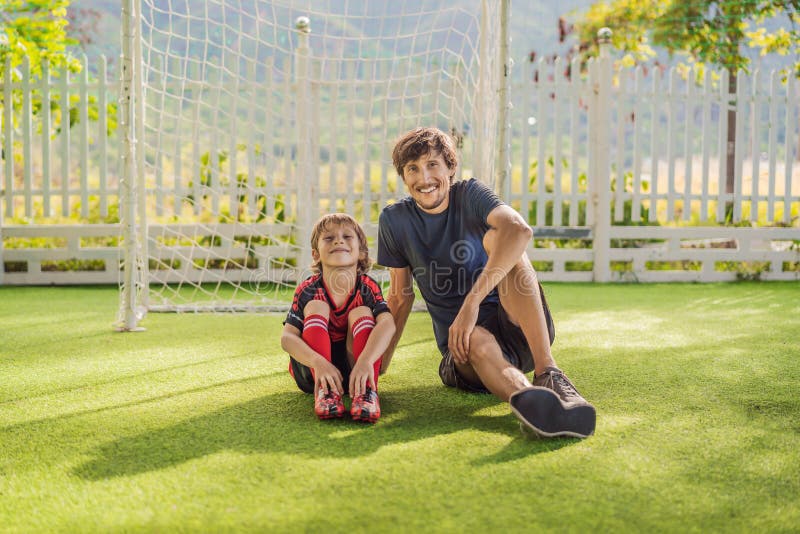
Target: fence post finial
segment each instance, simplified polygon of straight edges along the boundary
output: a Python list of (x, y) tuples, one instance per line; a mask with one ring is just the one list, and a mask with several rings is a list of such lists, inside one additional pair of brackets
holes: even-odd
[(607, 27), (602, 27), (597, 33), (598, 42), (600, 45), (611, 44), (611, 38), (613, 33), (611, 29)]
[(305, 16), (298, 16), (295, 21), (295, 28), (299, 31), (306, 34), (310, 33), (311, 30), (310, 25), (310, 21), (309, 17)]

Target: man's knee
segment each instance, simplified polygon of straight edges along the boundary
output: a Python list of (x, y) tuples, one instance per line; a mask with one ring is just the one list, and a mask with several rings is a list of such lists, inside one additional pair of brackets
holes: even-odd
[(489, 393), (483, 384), (473, 368), (469, 364), (461, 365), (457, 365), (454, 361), (450, 353), (446, 352), (443, 356), (439, 368), (439, 375), (443, 384), (450, 387), (454, 387), (462, 390), (474, 393)]
[(481, 327), (476, 327), (470, 339), (470, 346), (468, 355), (469, 361), (471, 365), (478, 365), (483, 362), (492, 360), (498, 358), (502, 358), (502, 350), (493, 335), (487, 330)]

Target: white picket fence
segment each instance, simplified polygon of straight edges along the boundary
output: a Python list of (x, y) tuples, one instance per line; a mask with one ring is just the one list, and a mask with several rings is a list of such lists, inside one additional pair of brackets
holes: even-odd
[[(95, 200), (99, 217), (107, 217), (111, 206), (117, 202), (118, 188), (118, 171), (117, 164), (118, 144), (113, 117), (108, 116), (109, 104), (116, 105), (119, 84), (109, 77), (106, 59), (102, 56), (94, 67), (97, 75), (90, 78), (90, 65), (84, 55), (80, 60), (82, 69), (77, 76), (68, 72), (60, 72), (53, 76), (45, 61), (41, 80), (31, 80), (27, 60), (19, 70), (21, 81), (13, 81), (11, 65), (6, 64), (2, 77), (3, 111), (0, 124), (3, 154), (2, 176), (3, 192), (2, 198), (5, 220), (18, 218), (30, 219), (56, 217), (87, 219), (90, 214), (90, 199)], [(61, 120), (60, 114), (63, 109), (72, 109), (75, 122)], [(16, 93), (21, 105), (19, 110), (5, 104), (12, 101)], [(34, 115), (33, 105), (51, 101), (54, 105), (41, 107)]]
[[(715, 82), (708, 72), (699, 85), (682, 78), (677, 71), (613, 70), (609, 58), (592, 63), (589, 77), (564, 77), (565, 64), (523, 63), (511, 84), (512, 179), (498, 186), (500, 195), (529, 220), (537, 235), (529, 250), (543, 280), (720, 281), (755, 275), (768, 280), (800, 280), (800, 164), (797, 160), (800, 117), (800, 100), (797, 79), (783, 83), (777, 73), (739, 73), (737, 94), (727, 94), (727, 72)], [(119, 227), (115, 217), (119, 196), (118, 140), (108, 105), (117, 102), (118, 86), (101, 59), (92, 78), (86, 59), (80, 77), (47, 72), (41, 80), (31, 80), (23, 65), (21, 81), (13, 81), (10, 69), (4, 71), (0, 90), (5, 104), (19, 98), (20, 108), (5, 105), (0, 115), (3, 155), (0, 178), (0, 285), (117, 283), (119, 278)], [(369, 155), (351, 151), (342, 165), (341, 185), (329, 178), (317, 208), (324, 210), (340, 205), (359, 213), (371, 237), (376, 233), (375, 209), (402, 194), (402, 185), (384, 154), (376, 169), (370, 168)], [(735, 189), (725, 193), (728, 108), (736, 111)], [(292, 162), (288, 159), (285, 179), (270, 182), (270, 197), (285, 195), (287, 211), (302, 204), (290, 179)], [(382, 185), (375, 195), (363, 189), (349, 170), (358, 169), (358, 181), (378, 171)], [(60, 110), (72, 107), (78, 122), (71, 128), (59, 121)], [(148, 198), (149, 210), (163, 210), (163, 188)], [(727, 204), (732, 205), (732, 225), (720, 225)], [(580, 239), (592, 248), (569, 248), (561, 245)], [(470, 132), (461, 124), (452, 127), (465, 136), (470, 149)], [(34, 113), (35, 103), (48, 100), (55, 103)], [(352, 125), (344, 125), (341, 133), (352, 137)]]

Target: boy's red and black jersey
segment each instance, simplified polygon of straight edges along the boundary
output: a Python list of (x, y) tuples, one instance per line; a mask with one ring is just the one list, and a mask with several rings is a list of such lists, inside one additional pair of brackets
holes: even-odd
[(303, 281), (298, 287), (295, 292), (292, 305), (284, 323), (292, 325), (302, 332), (303, 328), (305, 306), (312, 300), (323, 300), (330, 306), (331, 312), (329, 320), (329, 334), (332, 341), (340, 341), (346, 339), (348, 315), (350, 311), (360, 306), (366, 306), (370, 308), (374, 317), (390, 310), (383, 297), (381, 289), (377, 282), (366, 274), (362, 274), (357, 277), (355, 285), (345, 303), (340, 308), (336, 307), (325, 284), (321, 274), (316, 274)]

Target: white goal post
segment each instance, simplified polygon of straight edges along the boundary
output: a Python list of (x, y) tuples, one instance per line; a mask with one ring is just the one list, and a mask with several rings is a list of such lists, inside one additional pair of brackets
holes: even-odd
[(392, 2), (358, 2), (347, 0), (194, 0), (190, 1), (122, 0), (123, 50), (119, 114), (122, 131), (121, 218), (123, 259), (118, 325), (121, 330), (136, 330), (147, 311), (271, 311), (287, 309), (295, 283), (309, 274), (311, 226), (323, 212), (350, 212), (366, 228), (373, 255), (378, 215), (384, 205), (404, 195), (403, 183), (391, 166), (391, 149), (397, 137), (412, 127), (434, 125), (454, 135), (463, 159), (458, 175), (476, 177), (500, 187), (508, 175), (507, 133), (507, 15), (510, 0), (400, 0)]

